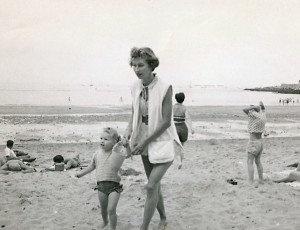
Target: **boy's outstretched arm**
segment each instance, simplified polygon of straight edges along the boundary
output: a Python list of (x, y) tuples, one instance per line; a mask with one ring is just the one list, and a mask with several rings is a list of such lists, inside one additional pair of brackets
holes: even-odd
[(79, 178), (89, 173), (95, 169), (95, 165), (94, 164), (90, 164), (86, 169), (76, 174), (75, 177)]
[(53, 164), (52, 166), (44, 169), (46, 171), (55, 171), (55, 165)]

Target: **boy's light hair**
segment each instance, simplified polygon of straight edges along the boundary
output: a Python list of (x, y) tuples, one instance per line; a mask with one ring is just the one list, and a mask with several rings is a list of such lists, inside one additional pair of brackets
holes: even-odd
[(118, 133), (115, 129), (110, 127), (107, 127), (103, 129), (104, 132), (109, 134), (115, 141), (116, 139), (116, 142), (119, 142), (121, 138)]

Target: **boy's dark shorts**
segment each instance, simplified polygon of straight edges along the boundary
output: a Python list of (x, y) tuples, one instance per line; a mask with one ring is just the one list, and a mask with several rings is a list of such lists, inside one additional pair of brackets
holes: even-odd
[(123, 185), (119, 183), (111, 181), (99, 181), (101, 182), (97, 182), (97, 186), (93, 189), (100, 191), (105, 194), (108, 195), (113, 192), (121, 193), (123, 190)]

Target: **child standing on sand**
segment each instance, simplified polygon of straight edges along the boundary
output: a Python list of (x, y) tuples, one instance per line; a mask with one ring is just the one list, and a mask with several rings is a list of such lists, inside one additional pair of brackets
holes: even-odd
[[(194, 134), (194, 132), (191, 119), (186, 107), (183, 104), (183, 103), (185, 99), (185, 94), (181, 92), (176, 94), (175, 93), (175, 98), (177, 102), (177, 103), (173, 105), (173, 118), (177, 133), (179, 137), (180, 141), (183, 146), (188, 139), (188, 131), (190, 130), (191, 133)], [(181, 151), (179, 169), (182, 167), (183, 155), (183, 151)]]
[(249, 182), (253, 184), (254, 178), (254, 171), (253, 163), (254, 159), (257, 167), (257, 169), (259, 178), (259, 182), (262, 183), (263, 181), (263, 169), (260, 158), (263, 150), (262, 133), (263, 133), (265, 129), (266, 119), (265, 108), (262, 102), (261, 103), (260, 101), (259, 106), (255, 106), (251, 105), (251, 106), (242, 110), (248, 115), (248, 131), (250, 134), (250, 139), (247, 145), (248, 161), (247, 159), (248, 172)]
[(12, 149), (14, 144), (15, 143), (11, 140), (8, 140), (7, 143), (6, 148), (4, 150), (4, 154), (7, 160), (14, 160), (18, 159), (16, 155)]
[(96, 174), (97, 184), (98, 196), (101, 208), (101, 212), (103, 221), (102, 227), (105, 227), (109, 221), (111, 230), (115, 230), (117, 225), (117, 218), (116, 209), (120, 195), (123, 190), (122, 186), (120, 183), (121, 179), (118, 173), (121, 166), (125, 158), (130, 156), (130, 151), (128, 143), (120, 140), (120, 137), (115, 129), (109, 127), (103, 129), (100, 138), (100, 142), (101, 150), (94, 154), (90, 165), (86, 169), (79, 173), (74, 176), (79, 178), (87, 174), (96, 169)]

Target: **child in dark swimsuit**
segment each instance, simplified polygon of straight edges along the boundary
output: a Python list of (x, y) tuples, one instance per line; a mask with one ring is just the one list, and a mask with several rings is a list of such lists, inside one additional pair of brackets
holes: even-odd
[(121, 179), (119, 175), (119, 170), (121, 166), (125, 159), (130, 156), (130, 151), (128, 143), (125, 140), (121, 141), (119, 136), (116, 130), (109, 127), (103, 129), (100, 138), (100, 144), (101, 148), (98, 152), (94, 154), (90, 165), (83, 171), (75, 175), (75, 177), (79, 178), (87, 174), (96, 169), (96, 173), (98, 196), (100, 203), (103, 222), (103, 228), (110, 222), (110, 229), (115, 230), (117, 225), (117, 218), (116, 209), (120, 195), (123, 190), (122, 186), (120, 183)]

